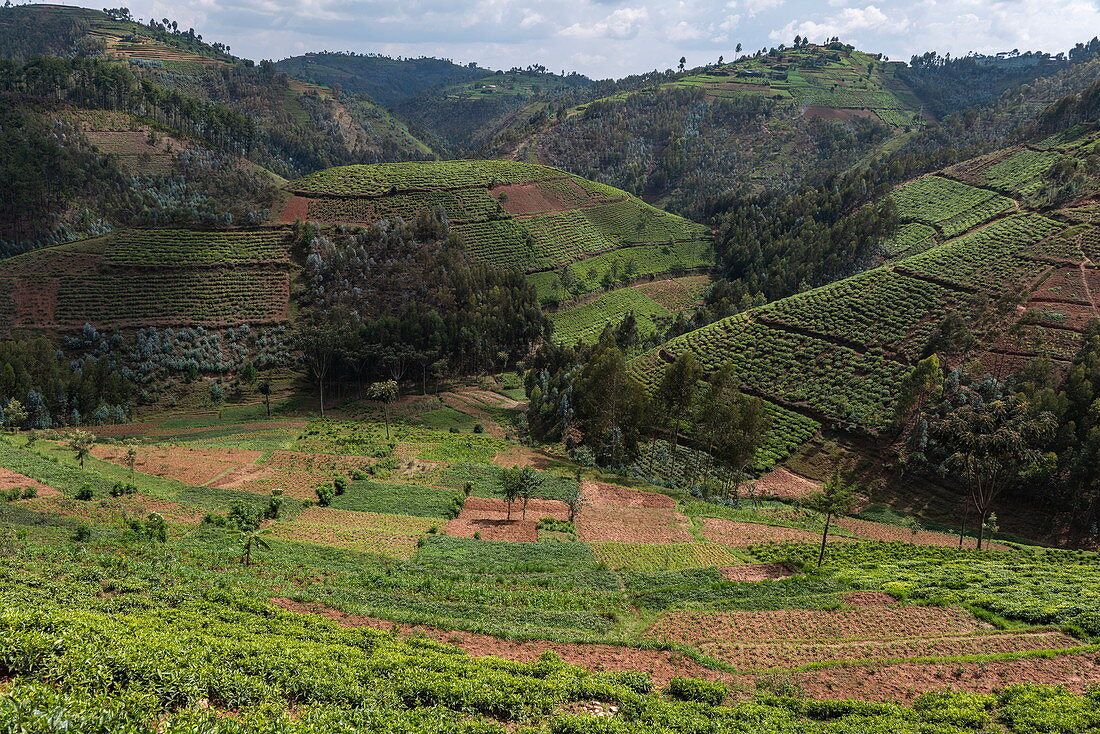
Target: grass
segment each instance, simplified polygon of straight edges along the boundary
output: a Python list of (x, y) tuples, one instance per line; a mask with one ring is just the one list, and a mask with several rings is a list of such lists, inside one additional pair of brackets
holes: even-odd
[(334, 498), (330, 507), (336, 509), (362, 512), (383, 513), (432, 518), (446, 518), (459, 495), (451, 490), (415, 485), (398, 485), (365, 480), (350, 482), (344, 493)]
[(592, 550), (599, 562), (611, 568), (646, 571), (667, 570), (720, 566), (738, 565), (744, 562), (743, 558), (724, 546), (716, 543), (681, 543), (659, 544), (627, 543), (591, 543)]

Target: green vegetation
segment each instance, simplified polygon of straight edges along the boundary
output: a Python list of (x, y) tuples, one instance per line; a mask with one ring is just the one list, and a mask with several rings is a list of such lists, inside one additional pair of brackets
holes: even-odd
[(351, 481), (342, 494), (335, 497), (330, 506), (336, 509), (424, 517), (444, 518), (457, 513), (455, 509), (459, 496), (454, 492), (439, 488), (422, 486), (389, 484), (365, 480)]
[(933, 226), (945, 237), (954, 237), (999, 214), (1014, 209), (1013, 201), (992, 191), (981, 189), (934, 175), (920, 178), (899, 188), (891, 195), (901, 219), (918, 222)]
[(580, 341), (591, 343), (597, 340), (606, 326), (616, 326), (629, 314), (633, 314), (640, 335), (647, 336), (658, 331), (657, 319), (672, 316), (671, 312), (638, 290), (631, 288), (622, 288), (602, 295), (592, 302), (584, 305), (551, 313), (549, 319), (554, 326), (553, 339), (560, 344), (572, 344)]

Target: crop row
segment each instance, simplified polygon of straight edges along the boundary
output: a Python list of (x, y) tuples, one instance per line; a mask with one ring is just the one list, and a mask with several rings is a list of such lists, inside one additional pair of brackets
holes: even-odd
[(928, 275), (932, 277), (998, 294), (1013, 286), (1026, 285), (1043, 272), (1046, 266), (1016, 256), (1023, 249), (1057, 232), (1063, 225), (1040, 215), (1028, 213), (1006, 218), (965, 236), (900, 261), (899, 266), (907, 270)]
[(336, 195), (375, 196), (409, 190), (448, 189), (480, 187), (487, 188), (499, 183), (517, 183), (566, 176), (559, 170), (523, 162), (488, 160), (454, 160), (438, 162), (411, 162), (342, 166), (313, 173), (292, 182), (287, 188), (295, 192)]
[(708, 237), (710, 233), (706, 227), (677, 216), (665, 213), (640, 201), (624, 201), (584, 209), (583, 213), (605, 237), (624, 244), (663, 243), (682, 240), (690, 240)]
[[(813, 337), (771, 327), (735, 316), (686, 334), (667, 343), (663, 349), (673, 356), (689, 350), (695, 354), (708, 372), (714, 372), (728, 362), (732, 364), (740, 383), (781, 403), (806, 406), (831, 419), (871, 429), (881, 428), (889, 422), (900, 383), (908, 369), (905, 365), (872, 353), (866, 354)], [(635, 363), (640, 379), (654, 386), (665, 368), (655, 350)]]
[(622, 248), (567, 265), (569, 288), (564, 285), (560, 272), (549, 271), (530, 274), (527, 279), (535, 285), (541, 302), (559, 301), (573, 296), (595, 291), (626, 279), (663, 273), (713, 267), (715, 262), (714, 246), (708, 241), (701, 240), (694, 242), (683, 242), (670, 245), (655, 245)]
[(268, 230), (220, 232), (185, 230), (148, 230), (134, 229), (117, 231), (110, 236), (110, 243), (103, 256), (104, 261), (115, 264), (131, 266), (184, 267), (196, 265), (265, 262), (289, 263), (289, 244), (286, 231)]
[(1086, 257), (1082, 247), (1088, 240), (1091, 234), (1096, 241), (1096, 229), (1083, 226), (1077, 226), (1064, 230), (1044, 239), (1021, 253), (1029, 257), (1062, 263), (1078, 264)]
[(743, 563), (742, 559), (725, 546), (717, 543), (620, 543), (591, 543), (594, 555), (599, 562), (613, 569), (627, 569), (641, 571), (657, 571), (735, 565)]
[(594, 343), (599, 337), (605, 327), (609, 325), (616, 326), (629, 313), (633, 313), (637, 321), (639, 332), (643, 335), (652, 334), (656, 329), (655, 318), (671, 316), (671, 312), (635, 288), (629, 287), (612, 291), (602, 295), (591, 303), (550, 314), (550, 319), (554, 327), (553, 340), (559, 344), (571, 345), (577, 342)]
[(616, 249), (617, 244), (600, 232), (586, 215), (587, 211), (574, 210), (565, 212), (537, 215), (519, 220), (520, 226), (527, 230), (535, 241), (539, 249), (539, 262), (542, 267), (553, 267), (589, 256)]
[[(1003, 616), (1036, 624), (1076, 625), (1091, 635), (1100, 635), (1100, 558), (1096, 553), (1044, 549), (1014, 552), (992, 551), (961, 551), (950, 548), (898, 543), (853, 543), (838, 544), (830, 550), (827, 564), (838, 578), (863, 588), (876, 588), (895, 594), (943, 604), (973, 603)], [(796, 560), (813, 562), (817, 558), (813, 545), (788, 546), (753, 547), (754, 554), (766, 561)]]
[(946, 313), (957, 302), (954, 292), (945, 287), (880, 268), (775, 302), (759, 309), (757, 313), (766, 319), (869, 346), (877, 345), (895, 348), (910, 341), (919, 347), (925, 342), (935, 324), (925, 318), (929, 314)]
[(385, 218), (401, 218), (408, 222), (413, 222), (421, 212), (441, 209), (447, 217), (453, 220), (474, 219), (463, 206), (455, 191), (433, 191), (395, 194), (381, 197), (326, 197), (309, 199), (308, 218), (315, 221), (350, 223), (370, 223)]
[(931, 226), (915, 222), (900, 225), (895, 233), (884, 242), (884, 247), (887, 257), (892, 258), (902, 257), (918, 253), (928, 249), (936, 244), (936, 230)]
[(61, 278), (55, 317), (59, 322), (78, 325), (88, 322), (101, 324), (132, 319), (147, 323), (198, 324), (253, 323), (285, 320), (289, 294), (289, 282), (287, 273), (265, 270), (251, 271), (243, 270), (215, 271), (154, 271), (140, 278), (109, 273)]
[(999, 213), (1014, 208), (1012, 200), (992, 192), (938, 176), (926, 176), (898, 188), (891, 195), (902, 220), (916, 221), (938, 226), (945, 236), (955, 236), (991, 218)]
[(1012, 191), (1024, 194), (1034, 193), (1043, 186), (1042, 176), (1061, 156), (1055, 151), (1036, 151), (1025, 149), (985, 169), (983, 176), (985, 184), (1000, 191)]

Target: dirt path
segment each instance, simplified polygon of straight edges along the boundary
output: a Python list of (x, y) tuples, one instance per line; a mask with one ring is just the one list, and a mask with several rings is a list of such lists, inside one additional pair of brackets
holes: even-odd
[[(1096, 299), (1089, 285), (1087, 274), (1086, 265), (1092, 265), (1091, 260), (1086, 256), (1078, 266), (1085, 293), (1091, 305), (1093, 311), (1097, 318), (1100, 318), (1100, 307), (1098, 307)], [(1082, 235), (1082, 240), (1084, 235)]]

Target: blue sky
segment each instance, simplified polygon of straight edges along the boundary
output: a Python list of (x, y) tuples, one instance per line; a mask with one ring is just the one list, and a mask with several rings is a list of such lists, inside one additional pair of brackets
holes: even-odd
[[(228, 43), (236, 54), (255, 59), (280, 58), (320, 49), (372, 52), (408, 56), (431, 55), (498, 68), (541, 63), (554, 70), (575, 70), (598, 79), (675, 66), (681, 55), (693, 66), (733, 56), (738, 42), (748, 51), (789, 42), (798, 33), (816, 42), (835, 35), (866, 50), (905, 60), (915, 53), (933, 50), (959, 55), (971, 50), (988, 53), (1011, 49), (1061, 51), (1100, 32), (1100, 0), (816, 0), (688, 0), (669, 2), (640, 0), (272, 0), (128, 0), (135, 18), (167, 17), (194, 28), (208, 40)], [(89, 4), (63, 0), (67, 4)]]

